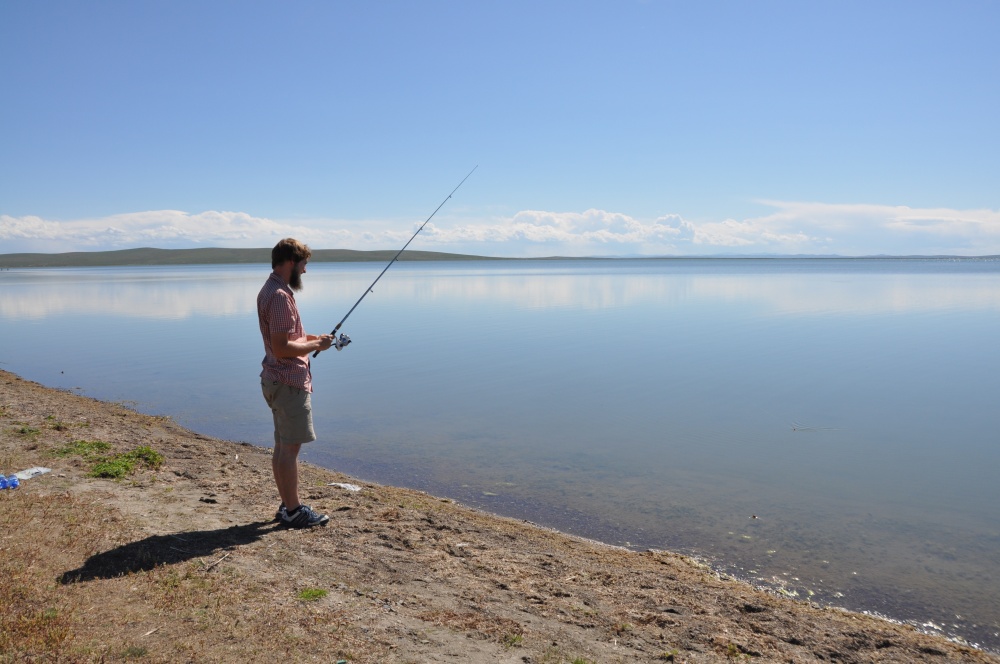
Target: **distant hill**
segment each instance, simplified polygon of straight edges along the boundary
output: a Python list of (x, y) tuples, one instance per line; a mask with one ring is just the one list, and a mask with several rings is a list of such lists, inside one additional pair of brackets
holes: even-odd
[[(0, 254), (0, 268), (55, 267), (77, 267), (155, 265), (234, 264), (261, 264), (270, 265), (270, 248), (211, 248), (177, 249), (138, 248), (112, 251), (49, 253), (22, 253)], [(359, 251), (343, 249), (313, 250), (311, 262), (362, 262), (366, 261), (385, 262), (391, 260), (398, 250)], [(415, 250), (402, 252), (398, 261), (426, 261), (503, 260), (480, 256)]]
[[(270, 265), (270, 248), (210, 248), (176, 249), (138, 248), (109, 251), (54, 253), (20, 253), (0, 254), (0, 269), (20, 268), (75, 267), (166, 265), (257, 264)], [(891, 260), (896, 259), (959, 260), (979, 259), (1000, 260), (1000, 256), (896, 256), (886, 255), (853, 257), (832, 255), (711, 255), (689, 256), (630, 256), (578, 257), (556, 256), (528, 258), (507, 258), (413, 250), (406, 250), (400, 256), (399, 261), (498, 261), (521, 260), (537, 261), (548, 260), (713, 260), (717, 259), (734, 260), (818, 259), (835, 260)], [(311, 262), (388, 262), (399, 250), (360, 251), (344, 249), (313, 250)]]

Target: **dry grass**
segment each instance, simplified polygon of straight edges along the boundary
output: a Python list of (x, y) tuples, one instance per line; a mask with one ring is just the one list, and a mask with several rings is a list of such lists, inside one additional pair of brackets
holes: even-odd
[[(0, 614), (0, 662), (41, 661), (85, 662), (139, 660), (146, 662), (256, 660), (296, 657), (305, 642), (322, 646), (324, 654), (350, 656), (350, 634), (354, 631), (344, 611), (321, 601), (295, 602), (295, 589), (246, 577), (236, 567), (212, 563), (226, 554), (161, 564), (154, 562), (176, 548), (181, 555), (187, 543), (177, 538), (144, 539), (128, 518), (107, 506), (100, 494), (81, 496), (10, 491), (0, 495), (0, 597), (4, 597), (4, 609)], [(100, 557), (138, 542), (145, 541), (149, 546), (126, 548), (125, 556)], [(338, 634), (345, 646), (337, 648)], [(17, 536), (30, 531), (31, 538)]]
[(79, 656), (73, 649), (79, 621), (77, 599), (56, 581), (63, 562), (96, 553), (112, 537), (124, 537), (126, 531), (95, 506), (68, 494), (40, 495), (19, 491), (8, 491), (3, 494), (0, 512), (0, 546), (4, 554), (0, 557), (0, 597), (4, 598), (4, 610), (0, 615), (0, 651), (8, 662), (19, 658), (60, 660), (69, 655)]
[(437, 609), (419, 614), (418, 618), (431, 624), (447, 627), (459, 631), (476, 635), (510, 646), (521, 642), (524, 629), (520, 624), (512, 620), (481, 611), (460, 613), (450, 610)]

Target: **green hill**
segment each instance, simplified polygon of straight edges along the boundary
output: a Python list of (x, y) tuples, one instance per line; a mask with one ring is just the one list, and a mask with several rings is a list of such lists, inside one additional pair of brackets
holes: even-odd
[[(0, 254), (0, 268), (59, 267), (82, 267), (148, 265), (239, 264), (270, 264), (270, 248), (210, 248), (176, 249), (138, 248), (112, 251), (49, 253), (22, 253)], [(359, 251), (343, 249), (315, 249), (310, 260), (314, 262), (385, 262), (391, 260), (398, 250)], [(480, 256), (415, 250), (402, 252), (399, 261), (428, 261), (501, 260)]]

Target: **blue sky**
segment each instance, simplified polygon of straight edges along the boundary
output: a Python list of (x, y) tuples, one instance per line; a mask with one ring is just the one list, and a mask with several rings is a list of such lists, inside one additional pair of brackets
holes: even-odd
[(0, 1), (0, 253), (195, 246), (266, 247), (291, 234), (318, 248), (390, 249), (402, 245), (472, 167), (479, 167), (410, 247), (497, 256), (776, 254), (1000, 254), (1000, 1), (942, 2), (666, 2), (660, 1), (574, 2), (192, 2)]

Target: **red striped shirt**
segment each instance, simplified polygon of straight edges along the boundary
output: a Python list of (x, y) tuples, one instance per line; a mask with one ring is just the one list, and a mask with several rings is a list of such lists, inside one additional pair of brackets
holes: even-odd
[(305, 335), (293, 293), (281, 278), (273, 272), (260, 291), (257, 298), (257, 306), (260, 329), (265, 347), (265, 356), (262, 362), (263, 369), (260, 376), (266, 380), (277, 381), (290, 386), (312, 392), (309, 354), (293, 358), (279, 358), (274, 355), (271, 340), (271, 333), (286, 333), (291, 341), (305, 340)]

